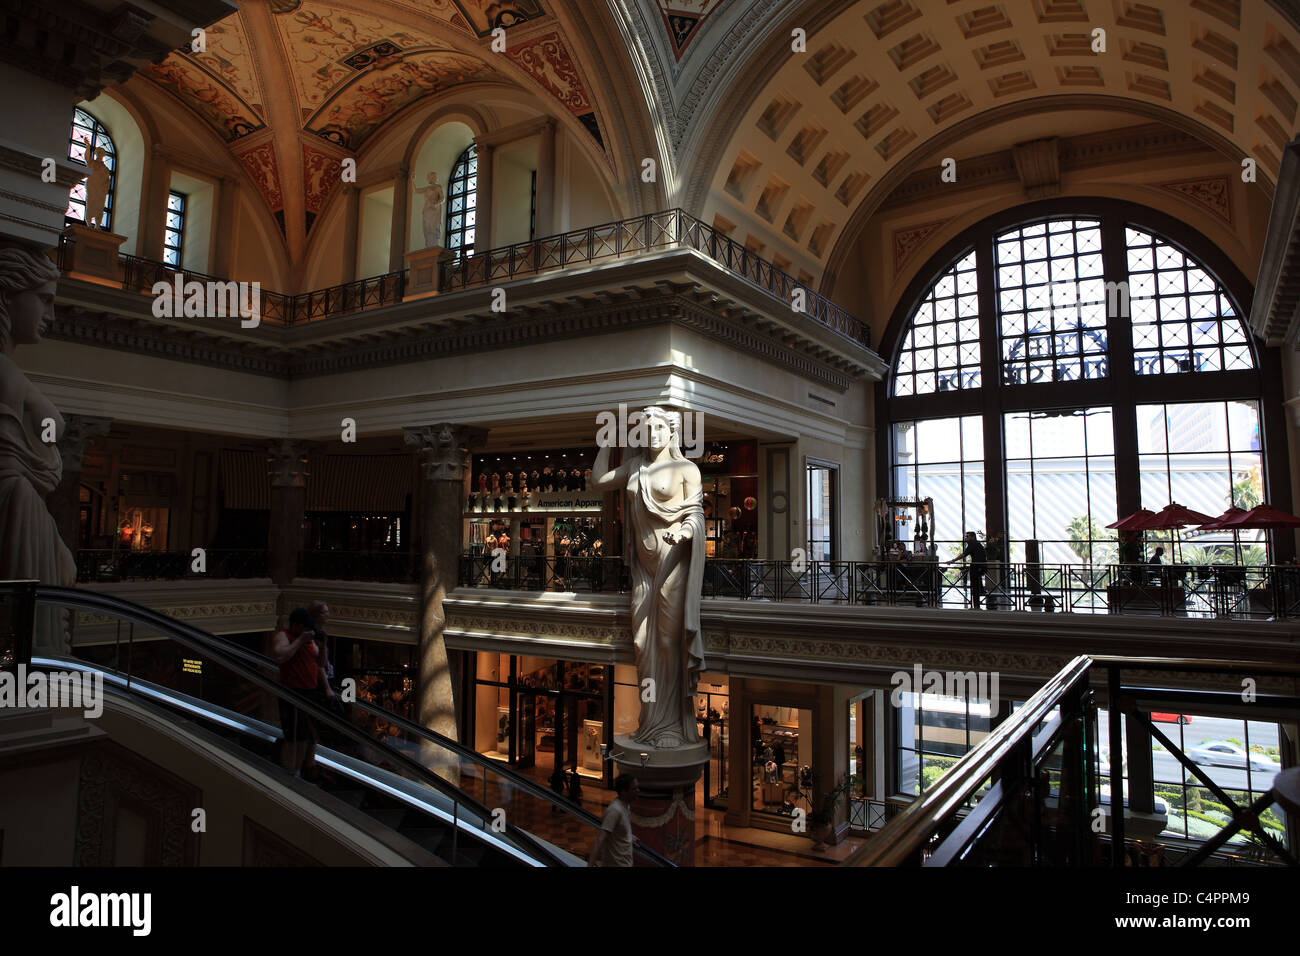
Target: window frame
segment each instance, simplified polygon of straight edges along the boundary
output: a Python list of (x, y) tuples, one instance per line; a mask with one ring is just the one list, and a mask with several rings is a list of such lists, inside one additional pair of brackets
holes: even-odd
[[(1086, 196), (1050, 199), (1018, 205), (983, 219), (954, 236), (913, 273), (905, 292), (898, 300), (881, 343), (880, 354), (887, 359), (891, 370), (876, 386), (877, 480), (880, 489), (893, 489), (893, 423), (976, 414), (983, 416), (985, 436), (985, 526), (989, 533), (1006, 534), (1007, 485), (1002, 417), (1009, 412), (1110, 406), (1114, 409), (1117, 500), (1117, 513), (1122, 516), (1141, 507), (1135, 408), (1143, 404), (1222, 400), (1246, 400), (1259, 402), (1263, 483), (1274, 505), (1292, 508), (1279, 352), (1256, 338), (1248, 323), (1254, 289), (1248, 279), (1210, 237), (1168, 215), (1133, 202)], [(1051, 218), (1097, 219), (1101, 222), (1104, 281), (1128, 280), (1126, 226), (1148, 231), (1195, 261), (1216, 279), (1235, 304), (1235, 316), (1245, 329), (1254, 367), (1242, 370), (1136, 374), (1131, 316), (1108, 315), (1109, 377), (1079, 381), (1041, 382), (1004, 386), (1001, 379), (1001, 343), (994, 250), (997, 235), (1015, 227)], [(974, 247), (976, 251), (982, 364), (981, 387), (919, 395), (893, 395), (895, 369), (914, 314), (934, 284)], [(1296, 548), (1289, 536), (1274, 536), (1274, 561), (1293, 557)]]
[[(179, 271), (184, 271), (184, 253), (186, 220), (189, 201), (189, 195), (178, 190), (169, 188), (167, 205), (164, 212), (163, 262)], [(179, 217), (180, 223), (179, 228), (173, 230), (167, 223), (167, 218), (174, 213)], [(181, 201), (180, 209), (175, 210), (171, 208), (172, 197), (179, 197)], [(167, 256), (169, 251), (174, 251), (176, 259), (174, 263), (168, 262)], [(173, 233), (177, 235), (177, 243), (173, 246), (169, 241), (169, 236)]]
[(814, 540), (811, 536), (812, 530), (812, 509), (811, 480), (813, 471), (827, 471), (830, 490), (830, 499), (828, 523), (828, 539), (815, 539), (819, 542), (825, 541), (829, 555), (828, 560), (838, 560), (840, 552), (839, 519), (840, 504), (839, 500), (840, 488), (839, 463), (810, 457), (805, 457), (804, 478), (805, 545), (809, 561), (814, 560)]
[[(101, 145), (101, 136), (107, 147), (107, 158), (110, 171), (109, 183), (104, 210), (105, 224), (95, 226), (105, 231), (111, 231), (113, 226), (117, 163), (117, 147), (107, 127), (91, 112), (76, 106), (69, 127), (69, 143), (67, 153), (67, 161), (89, 167), (89, 161), (96, 147)], [(69, 192), (69, 207), (74, 201), (82, 206), (82, 218), (78, 219), (65, 213), (64, 220), (65, 226), (75, 224), (89, 226), (85, 219), (84, 182), (78, 182)], [(77, 126), (91, 129), (91, 143), (84, 162), (72, 156), (73, 147), (82, 145), (72, 134)], [(79, 187), (83, 187), (83, 198), (74, 200), (71, 192)], [(90, 126), (79, 120), (79, 114), (92, 120)]]
[[(477, 199), (478, 163), (477, 144), (471, 142), (458, 156), (452, 168), (445, 192), (446, 198), (443, 232), (443, 246), (455, 258), (473, 255), (477, 237)], [(459, 198), (455, 192), (457, 183), (465, 182), (464, 205), (460, 210), (453, 209), (453, 198)], [(465, 242), (465, 235), (472, 232), (476, 241)], [(452, 226), (456, 217), (461, 217), (461, 226)], [(469, 225), (468, 218), (473, 212), (475, 222)], [(453, 235), (459, 236), (459, 241), (453, 245), (452, 239)], [(472, 179), (474, 185), (471, 190), (469, 184)]]

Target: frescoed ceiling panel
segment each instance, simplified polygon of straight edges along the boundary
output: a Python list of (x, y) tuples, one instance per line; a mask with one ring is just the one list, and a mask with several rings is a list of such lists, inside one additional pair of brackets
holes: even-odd
[(142, 70), (140, 74), (171, 92), (208, 122), (225, 141), (230, 142), (264, 127), (264, 121), (253, 108), (228, 86), (188, 55), (172, 53), (162, 62)]
[(726, 0), (657, 0), (661, 15), (669, 36), (669, 42), (675, 56), (679, 61), (689, 44), (698, 34), (705, 20), (723, 4)]
[[(304, 6), (275, 20), (291, 65), (299, 105), (304, 110), (313, 112), (320, 108), (339, 87), (376, 60), (415, 48), (430, 48), (437, 45), (430, 36), (408, 29), (396, 29), (392, 22), (369, 14), (318, 5)], [(369, 59), (362, 54), (371, 50), (380, 51)]]
[(306, 122), (305, 129), (341, 146), (354, 150), (388, 118), (413, 101), (432, 92), (469, 82), (493, 78), (498, 74), (476, 57), (445, 49), (432, 49), (391, 55), (379, 58), (364, 69), (355, 73), (351, 81), (340, 85), (327, 101)]

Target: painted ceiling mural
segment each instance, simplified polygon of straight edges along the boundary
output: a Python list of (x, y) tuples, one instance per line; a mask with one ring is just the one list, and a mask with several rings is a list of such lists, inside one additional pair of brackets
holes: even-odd
[(724, 4), (727, 0), (657, 0), (675, 57), (680, 60), (690, 42), (697, 35), (704, 21)]
[(455, 85), (492, 78), (498, 75), (476, 57), (446, 49), (398, 51), (377, 61), (357, 74), (334, 93), (329, 100), (307, 120), (305, 128), (340, 146), (355, 150), (384, 122), (405, 106), (419, 98)]
[[(550, 18), (539, 0), (389, 0), (392, 8), (410, 12), (407, 21), (354, 0), (246, 0), (244, 13), (236, 12), (207, 28), (204, 52), (180, 49), (140, 74), (180, 99), (229, 143), (277, 217), (284, 217), (282, 177), (290, 170), (276, 167), (289, 162), (283, 130), (267, 130), (268, 115), (296, 116), (296, 129), (321, 146), (301, 145), (308, 225), (332, 194), (323, 171), (336, 167), (340, 151), (356, 151), (388, 120), (415, 101), (465, 83), (507, 79), (492, 63), (486, 40), (497, 27), (512, 31), (527, 23), (533, 35), (509, 42), (506, 53), (543, 90), (573, 114), (605, 150), (595, 100), (563, 33), (540, 22)], [(656, 0), (681, 15), (701, 19), (727, 0)], [(436, 25), (439, 21), (455, 28), (466, 37), (465, 49), (453, 49)], [(249, 36), (254, 24), (271, 23), (270, 36)]]
[(140, 73), (174, 94), (207, 121), (225, 141), (230, 142), (264, 127), (263, 118), (224, 82), (191, 56), (172, 53), (161, 63), (152, 65)]

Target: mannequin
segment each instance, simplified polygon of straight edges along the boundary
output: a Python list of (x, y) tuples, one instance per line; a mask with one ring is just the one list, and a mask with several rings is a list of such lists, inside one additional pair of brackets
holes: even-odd
[(504, 494), (507, 500), (507, 510), (514, 511), (517, 500), (513, 483), (514, 477), (512, 473), (507, 472), (504, 477)]
[(554, 478), (552, 469), (549, 465), (543, 468), (541, 487), (542, 492), (553, 492)]
[(491, 491), (493, 499), (493, 505), (494, 511), (501, 511), (501, 493), (500, 474), (495, 472), (491, 476)]

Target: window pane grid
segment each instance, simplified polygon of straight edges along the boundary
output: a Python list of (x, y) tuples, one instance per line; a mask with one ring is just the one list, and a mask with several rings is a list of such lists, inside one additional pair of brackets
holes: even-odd
[(471, 144), (459, 156), (453, 170), (449, 185), (446, 218), (446, 248), (456, 256), (473, 254), (476, 229), (476, 205), (478, 158), (475, 144)]
[(970, 250), (937, 281), (914, 315), (900, 351), (898, 371), (894, 381), (894, 394), (899, 396), (931, 393), (980, 387), (981, 382), (976, 260), (974, 249)]
[(1106, 290), (1103, 274), (1099, 220), (1069, 219), (1031, 223), (999, 235), (995, 243), (997, 295), (999, 306), (1002, 371), (1002, 380), (1005, 385), (1107, 378)]
[(1239, 314), (1225, 290), (1204, 269), (1172, 245), (1142, 229), (1127, 226), (1126, 238), (1134, 343), (1134, 369), (1139, 374), (1178, 374), (1199, 371), (1228, 371), (1255, 368)]
[[(104, 229), (111, 229), (116, 179), (116, 162), (115, 147), (105, 127), (91, 114), (76, 108), (70, 130), (68, 158), (81, 165), (89, 166), (95, 150), (99, 150), (109, 171), (109, 180), (103, 215), (98, 225)], [(85, 223), (87, 195), (87, 184), (84, 179), (70, 189), (68, 207), (65, 213), (65, 223)]]
[(169, 194), (166, 213), (163, 257), (166, 264), (179, 268), (183, 267), (183, 250), (185, 211), (187, 196), (172, 190)]

